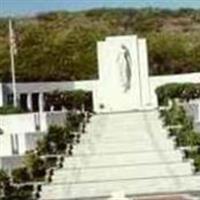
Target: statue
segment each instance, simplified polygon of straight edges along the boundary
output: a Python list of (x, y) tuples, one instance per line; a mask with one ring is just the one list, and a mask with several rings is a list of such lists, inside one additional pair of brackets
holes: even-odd
[(131, 65), (132, 65), (130, 53), (128, 49), (125, 45), (121, 45), (121, 48), (119, 52), (116, 60), (119, 72), (119, 78), (120, 84), (122, 87), (123, 92), (127, 92), (130, 89), (131, 85)]

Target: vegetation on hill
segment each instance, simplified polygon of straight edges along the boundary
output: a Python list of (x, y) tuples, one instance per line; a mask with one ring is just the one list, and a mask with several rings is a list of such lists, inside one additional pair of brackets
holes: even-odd
[[(31, 81), (38, 80), (42, 81), (55, 80), (69, 80), (92, 79), (98, 77), (97, 70), (96, 41), (103, 40), (106, 36), (113, 35), (137, 34), (141, 37), (146, 37), (148, 41), (150, 72), (152, 74), (167, 74), (189, 72), (199, 71), (200, 69), (200, 10), (184, 9), (174, 11), (145, 8), (140, 10), (132, 9), (103, 9), (78, 12), (55, 12), (44, 14), (40, 14), (36, 16), (27, 18), (15, 18), (14, 25), (17, 37), (18, 54), (16, 57), (16, 73), (18, 81)], [(6, 18), (0, 18), (0, 78), (5, 81), (10, 80), (10, 69), (8, 35), (8, 23)]]

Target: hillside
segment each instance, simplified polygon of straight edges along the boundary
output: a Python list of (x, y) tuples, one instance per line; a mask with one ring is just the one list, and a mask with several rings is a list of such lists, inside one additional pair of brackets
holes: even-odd
[[(35, 17), (23, 18), (18, 18), (14, 20), (14, 25), (17, 37), (18, 54), (16, 58), (16, 72), (17, 80), (23, 81), (44, 80), (42, 81), (55, 80), (69, 80), (92, 79), (97, 78), (96, 42), (103, 39), (107, 36), (114, 35), (137, 34), (141, 37), (147, 37), (148, 43), (150, 70), (150, 74), (166, 74), (190, 72), (200, 71), (200, 10), (196, 10), (184, 9), (176, 11), (153, 9), (148, 8), (139, 10), (131, 9), (104, 9), (76, 12), (56, 12), (43, 14), (39, 14)], [(9, 56), (7, 19), (0, 17), (0, 79), (7, 81), (10, 79), (10, 65)]]

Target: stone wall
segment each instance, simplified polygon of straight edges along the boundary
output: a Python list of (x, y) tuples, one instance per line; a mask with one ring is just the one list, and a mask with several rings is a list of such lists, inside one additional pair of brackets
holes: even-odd
[(4, 169), (5, 170), (9, 173), (11, 173), (12, 169), (19, 168), (17, 167), (23, 166), (23, 156), (3, 156), (5, 157), (0, 157), (0, 169)]
[(186, 74), (171, 75), (159, 76), (150, 76), (150, 94), (151, 104), (154, 108), (158, 106), (156, 93), (155, 92), (156, 88), (163, 85), (171, 83), (200, 83), (200, 73), (188, 73)]

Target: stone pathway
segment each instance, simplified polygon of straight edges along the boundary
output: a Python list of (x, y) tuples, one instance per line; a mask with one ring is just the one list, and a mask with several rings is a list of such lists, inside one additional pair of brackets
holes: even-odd
[(175, 149), (172, 141), (167, 138), (167, 132), (162, 128), (157, 111), (150, 111), (146, 112), (140, 112), (96, 115), (92, 119), (87, 128), (87, 133), (82, 137), (81, 144), (76, 147), (74, 151), (74, 156), (66, 159), (64, 163), (64, 168), (55, 172), (52, 183), (42, 187), (41, 200), (74, 200), (83, 199), (87, 200), (92, 199), (110, 198), (110, 194), (116, 191), (124, 191), (126, 195), (131, 195), (135, 196), (143, 194), (173, 193), (178, 192), (196, 191), (200, 190), (200, 176), (193, 176), (192, 171), (192, 165), (188, 162), (182, 162), (182, 155), (180, 151)]

